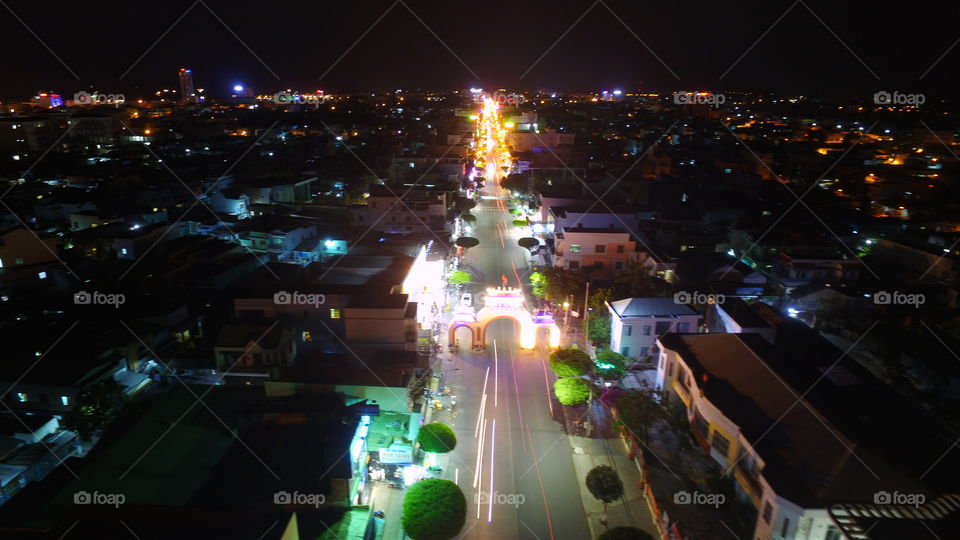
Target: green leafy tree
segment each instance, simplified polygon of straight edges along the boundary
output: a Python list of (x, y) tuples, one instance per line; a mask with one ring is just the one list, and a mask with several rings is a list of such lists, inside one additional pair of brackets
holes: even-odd
[(456, 437), (452, 429), (444, 423), (434, 422), (422, 426), (417, 437), (417, 441), (425, 452), (438, 453), (446, 453), (451, 451), (456, 447), (457, 441)]
[(602, 349), (597, 353), (595, 361), (597, 371), (604, 379), (618, 379), (625, 374), (627, 367), (627, 359), (624, 355), (608, 349)]
[(468, 212), (461, 215), (461, 219), (466, 223), (471, 224), (475, 223), (477, 220), (476, 216), (471, 213)]
[(75, 406), (64, 416), (64, 427), (78, 433), (82, 440), (88, 441), (93, 437), (102, 433), (112, 422), (122, 407), (124, 400), (123, 392), (119, 385), (114, 379), (110, 378), (94, 385), (77, 397)]
[(554, 391), (557, 398), (562, 405), (579, 405), (585, 403), (590, 397), (590, 386), (586, 380), (579, 378), (561, 378), (554, 382)]
[(458, 196), (455, 200), (454, 205), (458, 212), (462, 214), (467, 212), (477, 206), (477, 202), (472, 199)]
[(533, 250), (535, 248), (539, 247), (540, 243), (538, 239), (530, 237), (526, 237), (518, 239), (518, 244), (519, 246), (529, 250)]
[(456, 241), (456, 245), (462, 248), (467, 249), (475, 247), (480, 243), (478, 239), (472, 237), (460, 236)]
[(533, 272), (530, 276), (530, 280), (533, 286), (532, 293), (534, 296), (541, 299), (545, 297), (546, 291), (547, 281), (542, 272)]
[(579, 377), (590, 373), (593, 367), (593, 363), (587, 353), (579, 349), (568, 348), (564, 349), (559, 349), (551, 353), (549, 359), (550, 367), (558, 377)]
[(618, 415), (618, 420), (623, 429), (637, 437), (644, 446), (649, 446), (649, 430), (652, 424), (662, 419), (669, 419), (666, 411), (654, 401), (653, 396), (646, 392), (632, 390), (615, 401)]
[(466, 498), (458, 485), (449, 480), (433, 478), (419, 481), (409, 488), (404, 496), (402, 522), (405, 533), (415, 540), (447, 540), (458, 535), (463, 527), (466, 516)]
[(527, 220), (523, 219), (517, 219), (513, 221), (513, 226), (518, 227), (524, 227), (528, 226), (529, 222)]
[(599, 540), (654, 540), (654, 536), (638, 528), (632, 527), (620, 526), (609, 529), (599, 536)]
[(471, 278), (470, 274), (464, 271), (454, 271), (450, 276), (448, 280), (449, 284), (459, 285), (470, 282)]
[(546, 299), (557, 304), (561, 304), (572, 296), (575, 302), (578, 297), (582, 300), (585, 282), (581, 273), (568, 270), (556, 267), (547, 267), (541, 270), (546, 280), (545, 295)]
[(598, 288), (590, 294), (589, 305), (596, 315), (607, 314), (608, 310), (606, 306), (606, 302), (612, 302), (615, 296), (615, 290), (612, 288)]
[(503, 188), (519, 194), (530, 194), (530, 183), (527, 176), (520, 174), (511, 174), (501, 180), (500, 184)]
[(604, 514), (606, 512), (606, 505), (622, 497), (624, 490), (623, 484), (615, 470), (609, 466), (605, 465), (599, 465), (587, 473), (585, 484), (592, 495), (603, 503)]
[(611, 324), (609, 316), (602, 316), (596, 315), (588, 320), (588, 339), (593, 343), (597, 345), (608, 345), (610, 341)]

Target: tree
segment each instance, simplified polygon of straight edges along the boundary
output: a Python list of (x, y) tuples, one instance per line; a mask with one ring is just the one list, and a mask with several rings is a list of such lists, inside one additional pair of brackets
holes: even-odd
[(588, 321), (588, 338), (592, 343), (600, 345), (606, 345), (610, 343), (611, 322), (609, 316), (596, 315)]
[(530, 280), (533, 286), (532, 293), (534, 296), (541, 299), (545, 297), (546, 291), (547, 281), (544, 275), (540, 272), (533, 272), (530, 276)]
[(443, 423), (435, 422), (422, 426), (417, 437), (417, 441), (425, 452), (438, 453), (446, 453), (451, 451), (456, 447), (457, 441), (455, 434), (450, 427)]
[(517, 219), (512, 221), (513, 225), (513, 226), (522, 228), (528, 226), (529, 222), (527, 220), (523, 219)]
[(447, 540), (459, 534), (465, 522), (466, 512), (466, 498), (458, 485), (449, 480), (434, 478), (419, 481), (409, 488), (404, 497), (403, 506), (402, 525), (407, 535), (416, 540)]
[(456, 245), (462, 248), (467, 249), (475, 247), (480, 243), (478, 239), (472, 237), (460, 236), (456, 241)]
[(77, 432), (82, 440), (89, 441), (92, 437), (101, 433), (110, 425), (121, 408), (124, 401), (124, 395), (119, 385), (114, 379), (110, 378), (94, 385), (77, 397), (75, 406), (64, 417), (64, 428)]
[(455, 200), (454, 205), (458, 212), (462, 214), (467, 212), (477, 206), (477, 202), (469, 198), (463, 197), (458, 196)]
[(607, 313), (606, 302), (612, 301), (615, 296), (615, 290), (612, 288), (599, 288), (592, 292), (589, 299), (589, 307), (595, 312), (599, 314), (603, 313), (603, 314)]
[(552, 302), (560, 304), (567, 300), (568, 296), (573, 296), (575, 300), (578, 296), (582, 299), (585, 284), (582, 274), (561, 268), (551, 266), (543, 268), (542, 272), (546, 280), (545, 295), (546, 299)]
[(519, 194), (528, 194), (530, 191), (529, 180), (525, 175), (519, 174), (511, 174), (501, 180), (500, 184), (502, 188), (506, 189)]
[(560, 403), (564, 405), (579, 405), (586, 402), (590, 396), (590, 388), (588, 383), (584, 379), (578, 378), (561, 378), (556, 381), (554, 385), (555, 394)]
[(587, 353), (579, 349), (567, 348), (565, 349), (559, 349), (551, 353), (549, 359), (550, 367), (558, 377), (577, 377), (585, 375), (591, 372), (593, 367), (593, 363)]
[(518, 239), (518, 244), (519, 246), (529, 250), (533, 250), (535, 248), (539, 247), (540, 243), (538, 239), (530, 237), (526, 237)]
[(654, 536), (638, 528), (632, 527), (620, 526), (609, 529), (599, 536), (599, 540), (654, 540)]
[(618, 379), (623, 376), (626, 371), (627, 365), (627, 359), (624, 355), (608, 349), (603, 349), (598, 352), (595, 361), (598, 373), (605, 379)]
[(622, 427), (639, 439), (644, 446), (649, 446), (649, 427), (658, 420), (667, 418), (667, 412), (657, 404), (649, 393), (635, 390), (631, 390), (617, 400), (615, 405), (618, 415), (618, 420)]
[(624, 492), (623, 484), (615, 470), (606, 465), (599, 465), (587, 473), (586, 480), (586, 485), (591, 494), (603, 503), (604, 514), (606, 512), (606, 505), (620, 498)]
[(471, 213), (468, 212), (461, 215), (461, 219), (466, 223), (470, 224), (475, 223), (477, 219), (476, 216)]
[(464, 271), (454, 271), (450, 276), (448, 280), (449, 283), (455, 285), (459, 285), (470, 282), (471, 278), (470, 274)]

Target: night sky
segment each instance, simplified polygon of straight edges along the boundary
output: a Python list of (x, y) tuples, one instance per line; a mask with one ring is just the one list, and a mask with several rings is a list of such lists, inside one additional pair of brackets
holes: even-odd
[[(286, 87), (339, 91), (429, 88), (456, 89), (472, 86), (533, 90), (675, 89), (774, 90), (820, 95), (868, 94), (880, 89), (926, 92), (949, 98), (951, 77), (960, 65), (960, 45), (952, 50), (924, 77), (920, 78), (960, 37), (957, 4), (948, 2), (720, 2), (555, 1), (503, 2), (421, 1), (265, 2), (189, 1), (149, 2), (48, 2), (4, 0), (0, 3), (0, 36), (6, 69), (0, 83), (0, 98), (23, 99), (44, 88), (68, 95), (83, 88), (138, 97), (164, 86), (175, 89), (179, 67), (193, 68), (196, 85), (214, 96), (226, 95), (236, 81), (270, 92)], [(588, 13), (524, 76), (526, 71), (589, 9)], [(351, 49), (347, 51), (393, 4), (392, 10)], [(780, 18), (775, 28), (760, 38)]]

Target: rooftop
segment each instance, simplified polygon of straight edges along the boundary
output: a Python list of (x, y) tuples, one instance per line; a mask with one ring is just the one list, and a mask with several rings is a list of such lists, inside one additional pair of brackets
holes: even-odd
[(694, 316), (699, 314), (693, 308), (686, 304), (677, 303), (673, 298), (629, 298), (611, 302), (610, 305), (616, 314), (621, 318), (630, 317), (646, 317), (650, 318), (663, 317)]

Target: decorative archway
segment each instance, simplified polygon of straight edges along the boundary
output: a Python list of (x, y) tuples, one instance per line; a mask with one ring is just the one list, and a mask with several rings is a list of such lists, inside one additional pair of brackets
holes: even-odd
[(475, 315), (469, 309), (455, 312), (453, 321), (451, 321), (449, 331), (449, 345), (456, 344), (455, 332), (461, 325), (471, 329), (474, 348), (485, 348), (487, 329), (492, 321), (501, 318), (509, 318), (517, 322), (520, 330), (520, 348), (525, 349), (535, 349), (537, 332), (540, 328), (547, 327), (550, 333), (550, 346), (554, 348), (559, 347), (561, 333), (550, 313), (542, 311), (533, 315), (526, 309), (522, 292), (519, 288), (496, 287), (488, 288), (483, 307)]

